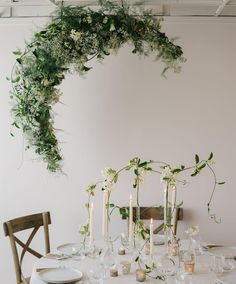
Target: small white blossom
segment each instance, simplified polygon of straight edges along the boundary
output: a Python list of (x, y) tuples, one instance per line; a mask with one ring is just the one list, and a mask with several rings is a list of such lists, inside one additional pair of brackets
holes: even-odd
[(80, 39), (82, 34), (80, 34), (82, 33), (77, 31), (73, 29), (72, 28), (70, 35), (71, 38), (76, 42)]
[(184, 232), (191, 236), (193, 236), (197, 235), (200, 231), (199, 225), (194, 225), (196, 226), (191, 226)]
[(115, 31), (116, 29), (115, 25), (112, 23), (110, 26), (110, 31)]
[(89, 15), (87, 18), (87, 23), (90, 23), (88, 24), (92, 23), (92, 19)]
[(172, 170), (170, 166), (166, 166), (163, 170), (161, 174), (161, 182), (166, 182), (170, 184), (171, 186), (175, 187), (176, 181), (176, 174), (173, 174)]
[(109, 190), (107, 191), (112, 191), (113, 189), (113, 184), (117, 175), (117, 172), (114, 170), (110, 168), (104, 168), (106, 169), (102, 170), (102, 176), (104, 177), (105, 181), (103, 183), (103, 188)]
[(105, 25), (108, 21), (108, 18), (106, 16), (103, 20), (103, 22)]

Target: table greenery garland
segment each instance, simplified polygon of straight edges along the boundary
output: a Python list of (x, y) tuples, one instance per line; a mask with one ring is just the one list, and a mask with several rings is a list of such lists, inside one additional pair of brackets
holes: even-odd
[[(108, 216), (108, 220), (110, 220), (111, 215), (115, 209), (118, 209), (122, 217), (128, 218), (129, 214), (127, 207), (121, 207), (111, 202), (111, 195), (115, 185), (118, 181), (119, 177), (122, 172), (132, 172), (134, 176), (132, 187), (136, 190), (136, 203), (139, 208), (140, 206), (139, 193), (140, 187), (144, 180), (144, 176), (148, 173), (155, 173), (160, 175), (160, 179), (164, 186), (169, 192), (174, 186), (176, 190), (178, 185), (187, 186), (191, 183), (185, 179), (181, 179), (180, 173), (190, 172), (190, 177), (196, 177), (205, 169), (207, 168), (213, 179), (212, 183), (213, 183), (209, 199), (207, 203), (207, 210), (209, 217), (217, 223), (221, 223), (221, 219), (217, 218), (216, 214), (212, 210), (212, 205), (213, 199), (217, 186), (221, 186), (226, 183), (223, 181), (218, 181), (217, 177), (213, 168), (214, 160), (212, 151), (207, 159), (200, 159), (197, 153), (194, 158), (195, 164), (188, 166), (183, 165), (177, 166), (172, 166), (166, 162), (153, 160), (143, 161), (140, 158), (136, 157), (130, 160), (129, 164), (118, 170), (107, 168), (102, 172), (104, 179), (89, 185), (85, 190), (88, 195), (88, 199), (85, 205), (88, 211), (88, 220), (89, 218), (89, 211), (91, 200), (95, 195), (96, 190), (100, 186), (101, 191), (108, 190), (107, 212)], [(136, 228), (136, 233), (144, 240), (149, 239), (149, 231), (137, 217), (138, 224)], [(89, 236), (89, 226), (87, 222), (81, 229), (80, 233), (85, 236)], [(181, 207), (184, 203), (176, 204), (172, 204), (168, 202), (167, 206), (173, 206), (173, 208)], [(169, 212), (168, 220), (170, 221), (172, 212)], [(172, 225), (165, 225), (171, 229)], [(159, 166), (156, 170), (155, 166)]]
[[(200, 159), (197, 153), (194, 158), (194, 164), (187, 166), (183, 165), (177, 166), (172, 166), (168, 163), (161, 161), (150, 160), (146, 161), (141, 161), (141, 159), (137, 157), (133, 158), (127, 165), (118, 170), (107, 168), (102, 171), (103, 179), (95, 183), (89, 185), (85, 190), (89, 196), (85, 206), (88, 211), (88, 222), (80, 228), (80, 233), (83, 237), (83, 246), (86, 242), (86, 238), (90, 235), (89, 228), (90, 211), (89, 211), (91, 200), (95, 195), (96, 191), (100, 188), (103, 191), (108, 189), (107, 212), (107, 218), (109, 221), (114, 210), (118, 209), (122, 217), (129, 218), (129, 211), (127, 207), (121, 207), (112, 202), (111, 201), (111, 195), (113, 190), (119, 179), (121, 173), (126, 172), (131, 172), (134, 176), (132, 187), (136, 190), (136, 203), (139, 208), (140, 206), (139, 193), (141, 184), (143, 183), (145, 175), (148, 173), (155, 173), (160, 175), (160, 179), (163, 184), (164, 189), (167, 189), (167, 195), (174, 187), (175, 191), (179, 185), (185, 186), (189, 186), (189, 181), (183, 179), (180, 175), (186, 172), (190, 172), (190, 177), (196, 177), (205, 169), (207, 168), (212, 177), (212, 188), (209, 199), (207, 203), (207, 210), (209, 217), (217, 223), (221, 223), (221, 221), (212, 210), (212, 205), (213, 199), (217, 186), (221, 186), (226, 183), (218, 180), (214, 170), (213, 169), (213, 153), (211, 152), (207, 159)], [(134, 260), (136, 262), (140, 265), (140, 263), (145, 266), (146, 273), (149, 277), (165, 281), (165, 275), (158, 272), (155, 262), (151, 259), (146, 263), (142, 258), (142, 251), (147, 243), (150, 241), (150, 231), (137, 215), (134, 230), (135, 238), (139, 238), (143, 240), (144, 244), (138, 252)], [(179, 241), (173, 233), (172, 226), (170, 222), (173, 212), (170, 208), (174, 208), (175, 209), (181, 207), (184, 203), (177, 204), (176, 199), (174, 204), (169, 203), (167, 197), (167, 203), (166, 214), (170, 214), (166, 220), (170, 220), (164, 225), (164, 231), (169, 230), (175, 242)], [(110, 237), (108, 232), (108, 240), (113, 241)]]
[(31, 148), (47, 163), (47, 169), (53, 172), (60, 171), (62, 158), (59, 143), (56, 136), (57, 129), (54, 128), (54, 117), (53, 106), (60, 101), (61, 92), (58, 87), (69, 71), (77, 71), (82, 77), (92, 68), (88, 66), (89, 61), (94, 58), (102, 60), (113, 52), (117, 52), (126, 42), (132, 46), (132, 52), (142, 56), (154, 55), (156, 59), (160, 59), (164, 64), (163, 75), (169, 68), (176, 72), (180, 72), (180, 63), (185, 61), (181, 47), (173, 43), (173, 39), (168, 38), (165, 33), (161, 31), (160, 19), (145, 10), (136, 10), (122, 2), (118, 5), (108, 1), (100, 0), (98, 12), (86, 7), (64, 7), (58, 8), (50, 22), (43, 30), (36, 32), (31, 42), (27, 43), (24, 51), (17, 50), (13, 53), (17, 56), (10, 80), (12, 84), (11, 97), (13, 101), (13, 106), (12, 110), (14, 118), (13, 126), (21, 129), (27, 141), (26, 149)]

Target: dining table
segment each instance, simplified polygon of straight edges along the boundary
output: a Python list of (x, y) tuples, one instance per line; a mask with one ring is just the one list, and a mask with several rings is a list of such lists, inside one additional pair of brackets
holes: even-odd
[[(137, 284), (136, 275), (136, 266), (134, 260), (132, 251), (128, 251), (123, 255), (118, 254), (118, 247), (114, 246), (114, 252), (116, 259), (116, 267), (118, 271), (118, 277), (112, 277), (109, 272), (102, 281), (93, 281), (89, 276), (92, 268), (97, 261), (94, 257), (87, 256), (83, 258), (79, 258), (75, 255), (63, 257), (57, 252), (46, 255), (35, 262), (30, 282), (30, 284), (43, 284), (47, 283), (40, 277), (40, 273), (45, 270), (55, 268), (68, 268), (77, 270), (82, 272), (83, 275), (79, 281), (72, 283), (85, 284), (101, 283), (108, 284)], [(195, 271), (191, 274), (185, 275), (184, 279), (178, 280), (176, 277), (176, 273), (166, 276), (165, 282), (161, 280), (152, 278), (147, 276), (145, 281), (146, 283), (189, 284), (228, 284), (228, 283), (221, 281), (217, 274), (210, 269), (210, 266), (212, 255), (208, 250), (204, 250), (197, 253), (196, 258)], [(154, 250), (154, 259), (161, 259), (165, 254), (165, 245), (155, 245)], [(131, 269), (129, 274), (123, 274), (120, 264), (123, 261), (127, 261), (131, 262)], [(234, 267), (227, 275), (230, 280), (229, 284), (234, 283), (236, 284), (236, 269)], [(180, 243), (182, 248), (186, 249), (187, 242), (186, 239)], [(176, 256), (172, 257), (172, 258), (176, 264), (177, 264), (180, 259)], [(64, 282), (56, 281), (55, 283), (68, 283)], [(176, 271), (179, 269), (177, 265), (176, 266)], [(147, 258), (151, 256), (147, 256)]]

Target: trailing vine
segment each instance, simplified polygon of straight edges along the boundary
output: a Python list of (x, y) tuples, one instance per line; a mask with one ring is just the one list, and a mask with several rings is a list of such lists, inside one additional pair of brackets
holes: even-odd
[[(134, 175), (133, 182), (133, 187), (136, 191), (136, 201), (137, 207), (140, 207), (140, 203), (139, 196), (140, 186), (144, 181), (145, 175), (148, 173), (160, 174), (160, 181), (164, 183), (164, 187), (167, 191), (174, 187), (177, 191), (177, 187), (190, 185), (188, 181), (179, 176), (181, 173), (190, 172), (190, 177), (194, 178), (199, 175), (202, 171), (208, 169), (213, 181), (209, 200), (207, 203), (207, 210), (209, 217), (219, 224), (222, 221), (212, 211), (212, 204), (215, 191), (217, 186), (222, 186), (225, 182), (218, 181), (217, 177), (212, 166), (214, 164), (213, 159), (213, 153), (210, 153), (207, 159), (200, 159), (198, 154), (195, 155), (193, 164), (189, 166), (181, 165), (174, 167), (165, 162), (152, 160), (142, 161), (137, 157), (133, 158), (127, 165), (118, 170), (107, 168), (103, 171), (103, 180), (89, 185), (86, 189), (88, 196), (88, 201), (85, 205), (88, 210), (90, 207), (90, 199), (95, 196), (96, 190), (100, 189), (103, 191), (108, 189), (109, 198), (106, 204), (107, 208), (108, 219), (110, 220), (110, 218), (115, 209), (119, 210), (121, 216), (125, 218), (129, 217), (129, 210), (125, 207), (121, 207), (111, 202), (111, 195), (114, 189), (115, 185), (118, 181), (121, 173), (130, 172)], [(150, 240), (150, 229), (137, 217), (134, 228), (135, 236), (134, 240), (138, 237), (144, 241), (134, 260), (139, 265), (145, 266), (145, 272), (148, 277), (161, 280), (166, 283), (166, 277), (157, 268), (155, 262), (151, 261), (146, 262), (142, 258), (142, 252), (145, 246)], [(83, 243), (89, 235), (89, 224), (86, 223), (80, 232), (84, 237)], [(164, 230), (169, 229), (172, 231), (172, 235), (177, 242), (179, 241), (174, 234), (171, 224), (168, 224)], [(179, 204), (169, 204), (170, 207), (175, 208), (179, 208), (183, 205), (183, 201)], [(171, 219), (173, 212), (171, 209), (168, 218)], [(88, 212), (88, 222), (90, 217)], [(149, 207), (154, 207), (154, 205)]]
[[(167, 183), (168, 187), (175, 186), (176, 190), (180, 186), (189, 186), (189, 181), (178, 176), (182, 173), (190, 172), (190, 177), (194, 178), (199, 175), (202, 171), (207, 169), (212, 177), (212, 188), (209, 199), (207, 203), (207, 210), (209, 217), (217, 223), (221, 223), (221, 221), (212, 210), (212, 203), (216, 188), (225, 184), (225, 181), (218, 181), (216, 174), (212, 166), (214, 164), (213, 157), (213, 153), (211, 152), (208, 158), (200, 160), (199, 155), (196, 154), (194, 158), (194, 164), (189, 166), (181, 165), (174, 167), (165, 162), (152, 160), (144, 161), (137, 157), (133, 158), (127, 165), (118, 170), (107, 168), (103, 171), (103, 175), (104, 179), (96, 183), (89, 185), (86, 189), (88, 196), (88, 202), (84, 205), (88, 210), (91, 198), (95, 196), (96, 191), (100, 185), (101, 191), (108, 189), (110, 197), (115, 185), (118, 181), (121, 173), (130, 172), (134, 175), (132, 187), (136, 190), (136, 203), (138, 207), (140, 206), (139, 195), (140, 186), (143, 182), (144, 178), (147, 173), (160, 174), (160, 181)], [(108, 210), (108, 214), (110, 217), (114, 210), (118, 209), (121, 216), (127, 218), (129, 214), (127, 207), (121, 207), (109, 201), (107, 205)], [(149, 229), (145, 227), (141, 221), (137, 219), (137, 224), (135, 229), (138, 236), (144, 240), (149, 240)], [(88, 224), (85, 224), (83, 228), (83, 234), (89, 234)], [(179, 204), (174, 204), (175, 209), (183, 206), (183, 201)], [(172, 210), (169, 214), (173, 214)], [(169, 220), (172, 216), (168, 216)], [(158, 168), (154, 167), (158, 165)], [(153, 205), (152, 207), (157, 205)]]
[(62, 7), (57, 9), (51, 21), (43, 30), (36, 32), (31, 42), (27, 43), (24, 51), (19, 50), (14, 52), (17, 57), (11, 76), (12, 89), (11, 96), (14, 105), (12, 109), (14, 119), (13, 126), (21, 129), (26, 137), (27, 144), (26, 149), (31, 148), (47, 163), (48, 170), (55, 172), (61, 170), (62, 155), (54, 126), (54, 117), (53, 106), (59, 102), (61, 93), (58, 87), (68, 72), (73, 71), (77, 72), (82, 76), (88, 72), (91, 68), (88, 64), (90, 60), (95, 59), (102, 60), (112, 52), (116, 51), (127, 43), (132, 46), (132, 52), (136, 54), (146, 56), (153, 54), (156, 59), (160, 59), (164, 64), (163, 74), (169, 69), (179, 73), (181, 63), (185, 61), (181, 47), (173, 43), (161, 29), (160, 19), (146, 11), (136, 11), (124, 3), (120, 5), (104, 0), (99, 0), (100, 7), (98, 11), (94, 11), (87, 7)]

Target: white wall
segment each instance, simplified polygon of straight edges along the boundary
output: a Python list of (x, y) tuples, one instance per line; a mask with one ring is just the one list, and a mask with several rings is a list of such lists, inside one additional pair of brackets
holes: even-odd
[[(169, 73), (167, 80), (160, 76), (162, 67), (151, 58), (140, 59), (131, 53), (129, 47), (122, 49), (117, 56), (108, 57), (102, 65), (95, 62), (90, 63), (95, 67), (85, 79), (70, 75), (64, 82), (61, 88), (64, 94), (61, 100), (67, 105), (57, 105), (56, 126), (65, 130), (60, 136), (62, 150), (65, 158), (63, 167), (68, 176), (56, 176), (47, 172), (44, 165), (34, 160), (38, 158), (32, 153), (22, 153), (23, 143), (21, 133), (17, 132), (15, 139), (9, 135), (11, 121), (9, 99), (10, 84), (4, 78), (10, 74), (14, 59), (11, 51), (24, 45), (24, 39), (29, 38), (43, 21), (39, 20), (0, 20), (0, 127), (1, 131), (0, 162), (0, 197), (1, 223), (14, 217), (50, 209), (52, 215), (51, 238), (53, 248), (64, 242), (79, 240), (78, 227), (86, 218), (84, 207), (86, 196), (83, 191), (86, 185), (100, 179), (100, 170), (107, 166), (119, 168), (128, 162), (133, 157), (137, 155), (144, 159), (160, 159), (175, 164), (192, 162), (193, 155), (196, 153), (205, 158), (211, 150), (215, 153), (215, 169), (218, 176), (227, 182), (224, 188), (217, 190), (214, 201), (214, 209), (223, 221), (220, 226), (212, 222), (207, 215), (206, 204), (210, 194), (211, 180), (204, 172), (199, 179), (193, 180), (188, 189), (180, 190), (179, 200), (184, 199), (184, 207), (191, 217), (189, 222), (200, 225), (202, 238), (214, 242), (235, 245), (236, 223), (234, 216), (234, 206), (236, 198), (235, 184), (236, 100), (235, 94), (236, 38), (235, 34), (236, 22), (205, 21), (201, 23), (196, 21), (168, 22), (163, 24), (164, 28), (170, 36), (179, 36), (187, 61), (180, 75)], [(13, 265), (8, 240), (0, 232), (0, 275), (3, 283), (14, 283)], [(161, 185), (153, 178), (147, 178), (147, 182), (142, 191), (142, 204), (149, 205), (162, 202)], [(132, 187), (124, 177), (114, 193), (115, 202), (126, 206)], [(100, 232), (101, 196), (99, 192), (95, 202), (97, 227), (96, 234)], [(124, 225), (120, 223), (114, 229), (117, 233)], [(187, 226), (186, 222), (181, 226), (180, 231)]]

